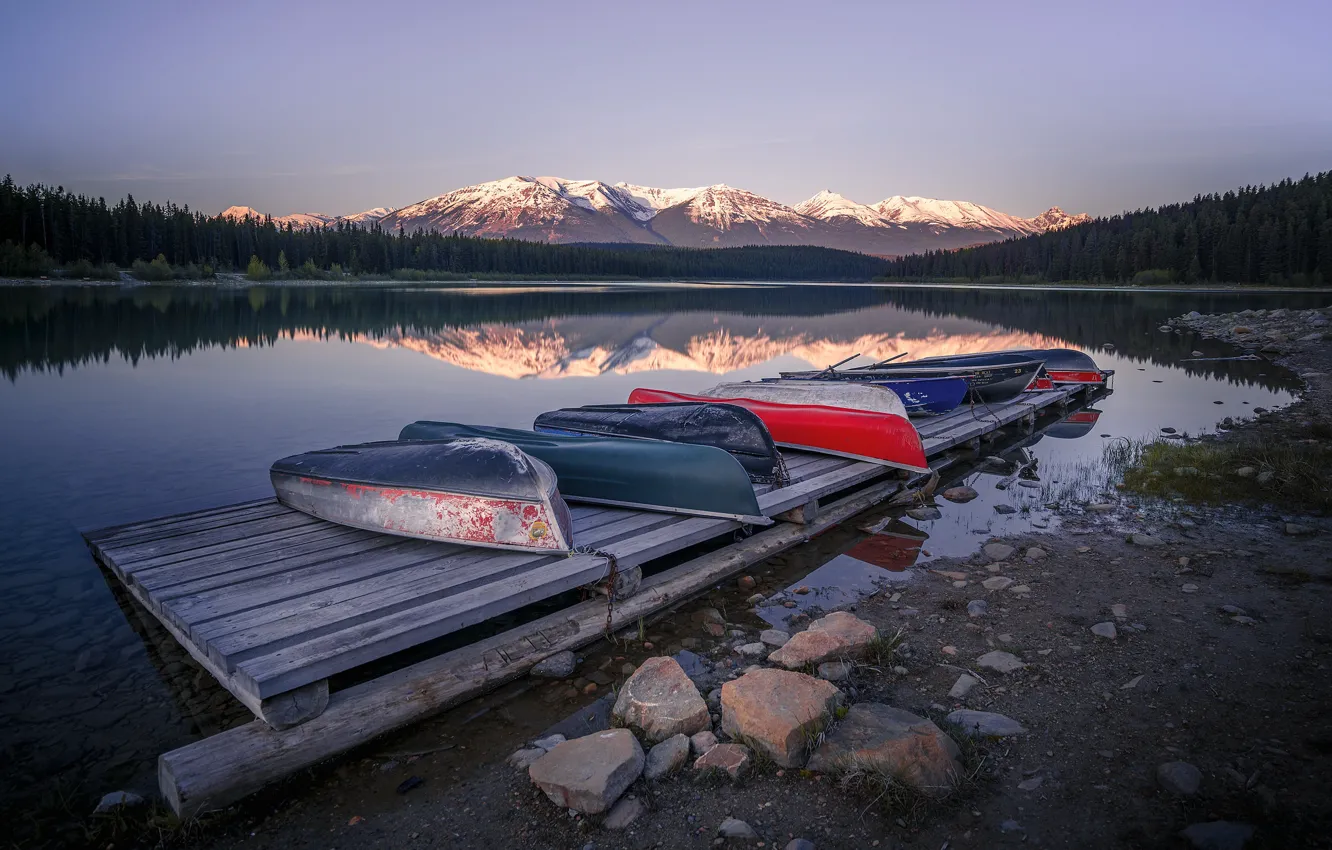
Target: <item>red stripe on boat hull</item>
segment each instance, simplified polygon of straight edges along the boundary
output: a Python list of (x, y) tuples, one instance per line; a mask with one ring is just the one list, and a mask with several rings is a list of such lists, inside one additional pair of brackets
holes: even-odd
[(748, 409), (762, 420), (777, 444), (858, 459), (917, 472), (929, 472), (928, 464), (916, 429), (906, 418), (891, 414), (816, 405), (791, 405), (745, 399), (707, 398), (662, 390), (639, 388), (630, 393), (629, 404), (642, 404), (695, 401), (731, 404)]
[(1075, 371), (1049, 370), (1050, 379), (1057, 384), (1099, 384), (1104, 383), (1104, 373), (1097, 371)]

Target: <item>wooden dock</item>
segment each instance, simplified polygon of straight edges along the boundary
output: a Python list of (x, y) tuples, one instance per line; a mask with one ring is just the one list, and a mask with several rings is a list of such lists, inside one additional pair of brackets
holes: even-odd
[[(194, 658), (258, 717), (243, 747), (233, 730), (162, 756), (160, 775), (163, 793), (179, 813), (222, 805), (282, 775), (521, 675), (540, 658), (595, 639), (606, 619), (607, 602), (596, 599), (554, 615), (551, 624), (528, 625), (426, 662), (330, 695), (328, 678), (545, 599), (607, 579), (608, 559), (599, 555), (552, 556), (432, 543), (353, 529), (322, 521), (265, 499), (94, 531), (84, 535), (94, 555)], [(803, 452), (785, 452), (791, 482), (784, 487), (755, 486), (761, 510), (780, 522), (743, 540), (739, 522), (594, 506), (573, 508), (575, 541), (616, 556), (619, 578), (613, 626), (674, 603), (895, 494), (907, 486), (900, 472), (880, 465)], [(1009, 404), (964, 408), (916, 423), (932, 466), (943, 466), (958, 449), (975, 449), (998, 428), (1018, 422), (1030, 431), (1043, 412), (1062, 411), (1090, 389), (1079, 386), (1026, 394)], [(664, 556), (710, 541), (717, 550), (641, 582), (642, 566)], [(206, 766), (224, 743), (247, 760), (230, 771)], [(416, 695), (394, 708), (383, 700), (396, 687)], [(350, 711), (353, 731), (342, 730)], [(441, 669), (449, 686), (439, 687)]]

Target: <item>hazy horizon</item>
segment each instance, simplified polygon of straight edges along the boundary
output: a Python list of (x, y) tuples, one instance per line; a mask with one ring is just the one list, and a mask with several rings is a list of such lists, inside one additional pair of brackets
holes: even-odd
[(276, 215), (298, 212), (351, 213), (378, 206), (399, 207), (467, 185), (524, 173), (674, 187), (728, 183), (792, 205), (826, 188), (866, 204), (897, 194), (971, 201), (1028, 218), (1056, 205), (1071, 213), (1109, 214), (1332, 168), (1332, 57), (1322, 44), (1332, 13), (1325, 4), (1127, 3), (1092, 9), (1042, 2), (1006, 9), (956, 4), (806, 7), (787, 3), (681, 4), (664, 7), (503, 3), (451, 8), (420, 2), (201, 6), (143, 2), (110, 6), (54, 2), (13, 9), (0, 39), (0, 67), (21, 84), (0, 92), (8, 127), (0, 142), (0, 172), (93, 195), (175, 202), (212, 214), (236, 203)]

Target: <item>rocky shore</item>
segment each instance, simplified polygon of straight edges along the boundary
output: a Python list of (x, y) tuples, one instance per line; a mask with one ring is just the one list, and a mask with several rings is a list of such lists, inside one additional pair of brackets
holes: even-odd
[[(1332, 602), (1331, 523), (1323, 516), (1284, 506), (1165, 503), (1108, 487), (1099, 499), (1050, 507), (1053, 532), (978, 541), (969, 557), (932, 559), (900, 580), (826, 610), (784, 605), (812, 590), (783, 584), (765, 564), (663, 620), (584, 651), (553, 656), (530, 679), (204, 823), (186, 843), (195, 847), (446, 847), (611, 848), (735, 846), (773, 848), (983, 848), (998, 847), (1271, 848), (1332, 846), (1332, 722), (1325, 708), (1332, 696), (1332, 628), (1325, 613)], [(1276, 311), (1176, 318), (1161, 331), (1197, 330), (1291, 365), (1308, 384), (1300, 403), (1231, 429), (1278, 441), (1329, 417), (1327, 311)], [(580, 708), (552, 726), (550, 708), (571, 701)], [(785, 611), (779, 625), (756, 614)]]

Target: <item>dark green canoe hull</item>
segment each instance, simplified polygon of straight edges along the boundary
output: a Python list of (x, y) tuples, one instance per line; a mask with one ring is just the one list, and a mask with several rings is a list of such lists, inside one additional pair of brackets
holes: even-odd
[(470, 437), (506, 441), (550, 465), (558, 479), (559, 492), (566, 500), (702, 516), (727, 518), (753, 524), (767, 524), (772, 521), (762, 514), (747, 471), (729, 452), (711, 446), (606, 437), (571, 437), (543, 434), (524, 430), (420, 420), (403, 428), (398, 440), (431, 440)]

